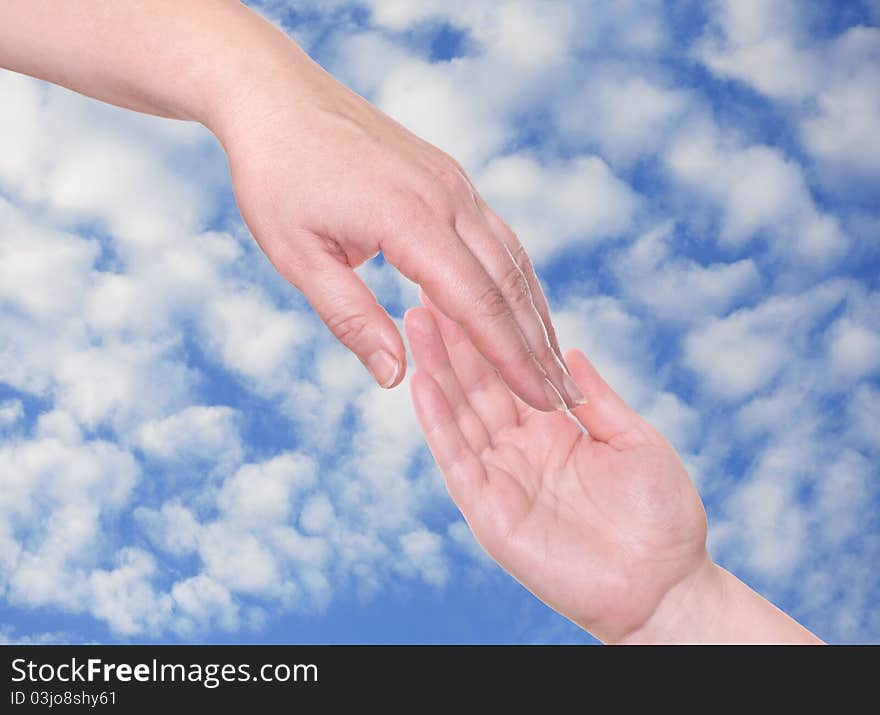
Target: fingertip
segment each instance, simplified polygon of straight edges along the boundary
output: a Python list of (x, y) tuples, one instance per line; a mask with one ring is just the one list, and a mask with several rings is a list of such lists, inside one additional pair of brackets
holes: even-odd
[(563, 354), (564, 360), (569, 369), (571, 378), (583, 394), (585, 399), (584, 403), (576, 406), (582, 407), (593, 401), (599, 396), (602, 380), (595, 368), (582, 351), (578, 349), (568, 349)]
[(396, 355), (386, 348), (378, 348), (361, 360), (381, 388), (386, 389), (393, 389), (401, 383), (405, 376), (407, 367), (405, 353), (400, 345), (403, 355)]
[(426, 435), (430, 432), (433, 427), (442, 421), (443, 417), (449, 410), (448, 404), (442, 390), (431, 375), (424, 371), (418, 369), (413, 375), (410, 381), (410, 390), (417, 416)]
[(404, 317), (404, 328), (416, 363), (421, 365), (423, 356), (429, 352), (434, 336), (437, 332), (437, 328), (430, 311), (426, 308), (416, 307), (408, 310)]
[(401, 383), (406, 373), (406, 352), (402, 336), (394, 320), (377, 301), (373, 293), (352, 269), (324, 251), (313, 251), (308, 262), (308, 270), (302, 271), (297, 284), (317, 314), (337, 339), (359, 358), (381, 388), (390, 389)]
[(589, 362), (584, 354), (581, 350), (577, 349), (569, 349), (563, 352), (563, 356), (568, 364), (569, 363), (574, 361), (583, 362)]
[(423, 306), (426, 308), (430, 307), (432, 304), (427, 294), (424, 289), (420, 286), (418, 291), (420, 300)]
[(578, 349), (568, 349), (563, 354), (564, 360), (572, 376), (579, 385), (583, 382), (591, 383), (595, 377), (598, 377), (598, 373), (595, 367), (582, 351)]
[(397, 362), (397, 371), (395, 376), (391, 382), (387, 387), (383, 389), (393, 389), (399, 386), (404, 380), (406, 376), (408, 367), (405, 352), (404, 352), (403, 356), (396, 358)]
[(594, 366), (581, 350), (569, 350), (564, 354), (572, 370), (572, 378), (584, 392), (588, 402), (573, 409), (572, 412), (593, 438), (609, 443), (616, 439), (619, 445), (622, 436), (629, 440), (639, 441), (646, 439), (644, 430), (637, 429), (644, 421), (602, 377)]
[(375, 320), (370, 340), (356, 343), (350, 346), (373, 377), (380, 388), (392, 389), (398, 386), (405, 378), (407, 367), (406, 350), (402, 336), (396, 324), (383, 310)]
[(404, 316), (404, 327), (409, 338), (412, 339), (412, 334), (424, 334), (430, 331), (430, 323), (432, 320), (430, 312), (426, 307), (414, 307), (407, 310)]

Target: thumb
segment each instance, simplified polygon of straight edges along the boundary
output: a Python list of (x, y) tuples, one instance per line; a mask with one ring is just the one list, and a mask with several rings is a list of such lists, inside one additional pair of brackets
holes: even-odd
[(318, 251), (308, 258), (294, 283), (303, 293), (314, 310), (338, 340), (353, 352), (367, 368), (381, 388), (395, 387), (403, 378), (406, 368), (405, 348), (397, 327), (369, 289), (351, 267), (326, 251)]
[(582, 352), (578, 350), (570, 350), (565, 353), (565, 360), (570, 369), (572, 377), (586, 397), (586, 403), (570, 410), (573, 414), (593, 438), (619, 448), (627, 448), (640, 444), (653, 443), (662, 438), (606, 383)]

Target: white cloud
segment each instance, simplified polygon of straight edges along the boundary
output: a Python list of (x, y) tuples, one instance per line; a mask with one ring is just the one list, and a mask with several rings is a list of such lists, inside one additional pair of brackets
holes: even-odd
[(684, 360), (686, 365), (700, 375), (703, 385), (712, 393), (725, 399), (739, 399), (770, 385), (784, 367), (790, 366), (794, 357), (808, 357), (807, 349), (811, 328), (844, 299), (846, 287), (843, 283), (830, 282), (799, 295), (773, 297), (753, 309), (738, 310), (724, 318), (710, 318), (689, 333), (684, 342)]
[(412, 569), (428, 582), (437, 586), (444, 586), (448, 577), (448, 568), (443, 553), (443, 542), (439, 535), (424, 529), (403, 534), (400, 538), (400, 546), (406, 560), (399, 564), (399, 568), (406, 574)]
[(861, 384), (852, 394), (847, 406), (847, 424), (851, 433), (851, 437), (859, 447), (867, 451), (871, 450), (876, 453), (880, 444), (880, 391), (867, 384)]
[(408, 385), (403, 384), (400, 389), (385, 391), (377, 388), (359, 395), (355, 404), (360, 426), (351, 438), (352, 454), (348, 465), (350, 477), (337, 484), (334, 505), (338, 512), (346, 514), (356, 528), (363, 528), (382, 537), (395, 537), (403, 530), (419, 527), (418, 514), (440, 498), (446, 499), (442, 487), (432, 471), (426, 470), (413, 475), (413, 461), (423, 454), (424, 442), (408, 393)]
[(225, 282), (231, 267), (242, 264), (245, 253), (238, 241), (228, 234), (209, 232), (182, 236), (179, 241), (158, 251), (139, 247), (128, 248), (118, 253), (124, 272), (101, 272), (94, 275), (84, 308), (84, 317), (91, 330), (98, 334), (128, 338), (139, 337), (156, 339), (175, 335), (179, 330), (179, 319), (201, 321), (215, 298), (228, 295), (234, 288)]
[(332, 503), (327, 495), (323, 493), (318, 493), (307, 500), (304, 505), (300, 517), (300, 525), (305, 532), (311, 534), (322, 534), (327, 532), (334, 522), (336, 517), (334, 508)]
[(279, 595), (284, 587), (284, 582), (279, 571), (279, 567), (271, 551), (252, 533), (239, 529), (235, 529), (232, 524), (221, 521), (208, 525), (200, 531), (199, 542), (199, 553), (205, 564), (206, 573), (219, 583), (232, 591), (266, 596)]
[(53, 439), (52, 438), (0, 444), (0, 471), (5, 477), (0, 485), (3, 495), (0, 511), (7, 515), (38, 516), (41, 509), (54, 504), (62, 505), (75, 504), (83, 506), (92, 503), (110, 508), (123, 506), (139, 476), (139, 467), (132, 456), (111, 443), (97, 441), (71, 446)]
[[(799, 503), (792, 484), (775, 479), (753, 479), (741, 487), (732, 497), (733, 502), (728, 508), (736, 514), (735, 523), (743, 530), (739, 540), (745, 546), (740, 562), (763, 576), (779, 580), (791, 574), (804, 555), (807, 525), (803, 509)], [(779, 467), (774, 461), (795, 456), (770, 453), (764, 457), (760, 468), (776, 471)]]
[(216, 502), (228, 521), (248, 526), (257, 526), (285, 521), (291, 511), (293, 499), (305, 489), (313, 485), (316, 480), (316, 466), (312, 458), (299, 454), (284, 454), (263, 463), (244, 465), (222, 485)]
[(145, 422), (140, 428), (138, 443), (141, 449), (152, 458), (171, 461), (193, 459), (217, 461), (234, 461), (238, 459), (242, 450), (241, 438), (237, 426), (240, 416), (236, 410), (223, 406), (212, 407), (192, 406), (167, 418)]
[(758, 327), (749, 319), (750, 315), (736, 315), (720, 321), (715, 321), (689, 336), (685, 346), (686, 363), (704, 377), (710, 389), (722, 396), (732, 398), (749, 393), (770, 383), (785, 363), (788, 355), (788, 348), (784, 337), (776, 332), (775, 326)]
[(69, 314), (75, 313), (84, 296), (93, 264), (100, 252), (98, 242), (36, 226), (6, 200), (0, 196), (0, 306), (10, 306), (38, 318), (48, 315)]
[(6, 527), (0, 530), (0, 541), (4, 541), (6, 558), (0, 561), (0, 583), (8, 584), (7, 597), (11, 603), (29, 606), (49, 605), (81, 611), (88, 602), (90, 589), (84, 575), (103, 557), (102, 527), (125, 507), (140, 476), (139, 466), (130, 454), (107, 442), (91, 442), (75, 445), (65, 444), (53, 438), (0, 444), (0, 520)]
[(880, 332), (855, 322), (851, 319), (844, 317), (835, 322), (829, 330), (828, 345), (830, 367), (836, 374), (852, 380), (868, 376), (880, 370)]
[(565, 58), (576, 37), (577, 27), (577, 9), (569, 5), (551, 2), (531, 2), (514, 0), (510, 2), (484, 4), (484, 12), (480, 22), (471, 24), (475, 38), (485, 46), (488, 53), (500, 55), (520, 67), (556, 65)]
[(188, 636), (215, 624), (227, 631), (235, 631), (239, 624), (239, 607), (228, 590), (223, 586), (205, 575), (198, 575), (176, 583), (171, 590), (176, 612), (183, 616), (175, 622), (174, 627), (181, 635)]
[(618, 239), (630, 229), (639, 202), (637, 196), (624, 182), (617, 178), (602, 159), (594, 156), (583, 156), (549, 164), (541, 164), (536, 157), (522, 153), (494, 159), (477, 178), (476, 185), (486, 199), (507, 221), (516, 232), (534, 260), (539, 263), (548, 261), (568, 246), (589, 246), (605, 240)]
[(825, 71), (822, 62), (807, 48), (799, 47), (798, 38), (789, 30), (800, 25), (801, 8), (789, 0), (722, 0), (714, 5), (719, 9), (709, 31), (697, 48), (697, 54), (708, 67), (720, 75), (737, 79), (752, 85), (760, 91), (769, 95), (786, 99), (803, 99), (815, 90), (817, 79)]
[(661, 81), (639, 75), (626, 65), (603, 65), (597, 64), (569, 95), (562, 97), (556, 106), (556, 122), (567, 138), (598, 145), (602, 155), (613, 163), (629, 164), (652, 154), (664, 145), (669, 133), (687, 109), (690, 99), (686, 92), (666, 87)]
[(864, 538), (866, 519), (857, 518), (863, 516), (869, 518), (870, 506), (878, 491), (872, 471), (872, 464), (865, 456), (853, 450), (845, 450), (835, 459), (817, 482), (816, 504), (823, 527), (822, 539), (833, 544), (839, 544), (854, 537), (858, 539)]
[[(327, 61), (343, 78), (348, 79), (398, 121), (453, 155), (472, 173), (511, 142), (520, 130), (517, 114), (572, 92), (583, 83), (583, 76), (565, 77), (562, 73), (576, 53), (603, 50), (613, 53), (654, 52), (666, 40), (659, 3), (618, 2), (612, 12), (604, 2), (584, 2), (574, 5), (542, 0), (507, 0), (503, 2), (407, 2), (367, 0), (372, 29), (338, 33)], [(434, 22), (448, 23), (466, 35), (467, 56), (432, 64), (391, 40), (389, 34)], [(628, 92), (634, 101), (659, 101), (658, 95), (634, 82)], [(333, 1), (324, 5), (337, 6), (343, 3)]]
[(206, 339), (211, 347), (216, 350), (224, 366), (247, 377), (268, 380), (278, 376), (285, 362), (293, 361), (292, 351), (313, 336), (313, 324), (294, 311), (283, 311), (275, 308), (261, 292), (252, 288), (242, 292), (221, 296), (208, 306), (203, 325)]
[[(880, 151), (874, 138), (880, 117), (880, 87), (875, 79), (880, 68), (880, 28), (854, 25), (831, 39), (817, 39), (811, 36), (808, 25), (816, 8), (806, 8), (790, 0), (761, 1), (725, 0), (714, 5), (717, 9), (708, 31), (695, 47), (696, 56), (718, 75), (743, 82), (770, 98), (793, 104), (804, 147), (820, 160), (850, 168), (871, 177), (880, 169)], [(847, 181), (845, 175), (835, 174), (835, 182)]]
[[(459, 59), (449, 65), (441, 66), (414, 59), (409, 62), (397, 66), (376, 91), (374, 98), (378, 106), (415, 133), (453, 155), (467, 168), (472, 170), (498, 151), (510, 137), (511, 130), (489, 101), (473, 102), (475, 91), (467, 89), (477, 84), (473, 64), (469, 60)], [(503, 84), (495, 89), (496, 93), (503, 91)], [(502, 96), (501, 101), (511, 101)]]
[(801, 125), (802, 138), (809, 151), (822, 160), (852, 168), (869, 176), (875, 175), (880, 169), (880, 148), (876, 139), (876, 129), (880, 121), (880, 87), (875, 79), (880, 69), (880, 28), (855, 27), (849, 30), (836, 40), (832, 53), (834, 77), (816, 96), (819, 111), (807, 114)]
[(148, 580), (156, 573), (157, 565), (152, 555), (140, 549), (129, 548), (120, 552), (117, 566), (110, 570), (96, 570), (90, 575), (89, 582), (90, 588), (89, 609), (92, 614), (108, 623), (113, 630), (124, 636), (131, 636), (158, 632), (167, 620), (173, 604), (170, 595), (156, 592)]
[(165, 414), (184, 404), (190, 397), (191, 369), (175, 354), (180, 345), (175, 343), (155, 343), (128, 341), (70, 351), (56, 358), (56, 404), (84, 424), (93, 427), (105, 421), (115, 421), (122, 426), (137, 420)]
[(562, 349), (581, 348), (603, 377), (634, 408), (643, 409), (655, 398), (657, 386), (648, 376), (654, 373), (646, 361), (650, 359), (646, 326), (639, 319), (627, 312), (621, 302), (609, 296), (573, 297), (565, 301), (554, 313), (554, 322)]
[(739, 146), (723, 136), (711, 122), (700, 122), (681, 133), (670, 145), (665, 156), (666, 165), (675, 177), (720, 208), (722, 213), (722, 228), (718, 239), (734, 247), (741, 247), (759, 237), (765, 238), (777, 253), (785, 257), (793, 257), (817, 265), (824, 265), (837, 259), (845, 253), (849, 242), (835, 218), (821, 211), (814, 203), (800, 166), (777, 149), (765, 145)]
[(143, 530), (145, 534), (158, 549), (172, 555), (183, 555), (196, 551), (201, 525), (190, 510), (176, 500), (164, 503), (159, 510), (142, 507), (136, 508), (133, 514), (136, 522)]
[[(872, 526), (878, 434), (876, 298), (853, 286), (862, 280), (827, 283), (830, 270), (846, 273), (849, 242), (872, 236), (871, 218), (855, 223), (826, 198), (876, 167), (876, 28), (853, 28), (836, 38), (816, 40), (805, 23), (778, 4), (728, 3), (695, 50), (716, 76), (744, 82), (766, 96), (817, 164), (796, 161), (799, 147), (756, 144), (734, 113), (714, 124), (710, 96), (681, 73), (667, 6), (659, 2), (366, 2), (368, 21), (341, 0), (261, 2), (277, 18), (293, 7), (309, 10), (294, 31), (322, 53), (320, 59), (395, 116), (463, 161), (483, 193), (520, 234), (545, 271), (565, 250), (595, 259), (585, 285), (556, 283), (555, 321), (564, 345), (582, 347), (611, 384), (679, 447), (712, 512), (713, 552), (804, 620), (839, 638), (866, 639), (879, 632)], [(0, 445), (0, 591), (10, 609), (41, 608), (46, 615), (81, 614), (105, 623), (119, 638), (211, 638), (214, 631), (273, 626), (280, 611), (310, 612), (356, 596), (375, 597), (401, 575), (437, 588), (479, 571), (487, 560), (452, 507), (424, 446), (405, 386), (387, 393), (374, 386), (360, 364), (324, 331), (233, 220), (225, 159), (205, 129), (115, 110), (7, 72), (0, 83), (0, 301), (0, 381), (25, 397), (1, 403), (0, 420), (11, 426)], [(358, 270), (396, 316), (416, 300), (414, 288), (389, 268), (368, 264)], [(464, 57), (434, 65), (412, 41), (439, 28), (445, 22), (464, 32)], [(640, 234), (646, 221), (660, 229), (604, 251), (611, 241)], [(25, 637), (0, 629), (0, 639)], [(242, 387), (255, 397), (237, 401)]]
[(700, 414), (693, 406), (686, 404), (677, 394), (670, 392), (661, 392), (649, 406), (642, 410), (642, 416), (665, 436), (676, 449), (683, 452), (696, 445), (700, 436), (701, 422)]
[(740, 298), (754, 293), (761, 283), (759, 272), (753, 259), (744, 259), (730, 263), (715, 263), (706, 266), (674, 254), (672, 227), (662, 226), (645, 234), (612, 261), (612, 265), (621, 292), (639, 305), (665, 319), (682, 322), (693, 321), (703, 315), (723, 313)]
[[(2, 113), (0, 125), (0, 186), (25, 202), (42, 204), (55, 216), (71, 222), (99, 220), (121, 240), (155, 246), (173, 241), (177, 236), (191, 230), (203, 208), (204, 196), (194, 183), (167, 169), (164, 161), (169, 152), (195, 147), (213, 141), (206, 129), (191, 124), (162, 122), (104, 105), (86, 102), (69, 92), (7, 72), (0, 76), (0, 92), (15, 111)], [(76, 142), (68, 141), (75, 134)]]
[(35, 436), (47, 439), (56, 439), (64, 444), (74, 446), (82, 441), (82, 431), (77, 421), (69, 413), (57, 409), (41, 414), (38, 419), (35, 430)]
[(24, 412), (23, 404), (20, 400), (14, 399), (10, 399), (0, 402), (0, 428), (8, 428), (16, 425), (23, 416)]

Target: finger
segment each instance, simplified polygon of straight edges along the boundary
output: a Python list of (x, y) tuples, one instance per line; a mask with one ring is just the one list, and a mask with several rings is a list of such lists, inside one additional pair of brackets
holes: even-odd
[(317, 314), (335, 336), (361, 360), (382, 388), (395, 387), (404, 377), (406, 366), (405, 350), (402, 339), (393, 321), (369, 289), (347, 264), (325, 250), (320, 248), (303, 257), (302, 268), (290, 279), (303, 293)]
[(567, 406), (572, 407), (583, 402), (583, 397), (572, 380), (568, 376), (562, 362), (553, 350), (542, 318), (533, 302), (531, 290), (525, 277), (506, 246), (491, 230), (484, 216), (477, 208), (462, 212), (456, 219), (456, 229), (462, 240), (483, 266), (487, 273), (499, 288), (532, 352), (540, 363), (559, 394), (565, 399)]
[(450, 496), (465, 516), (472, 513), (486, 476), (485, 468), (468, 443), (459, 426), (456, 417), (447, 400), (444, 392), (430, 374), (419, 369), (410, 381), (411, 392), (417, 416), (433, 456), (444, 475)]
[(428, 373), (440, 387), (462, 433), (468, 441), (470, 447), (478, 453), (490, 445), (490, 437), (483, 422), (471, 406), (459, 383), (458, 378), (449, 360), (448, 354), (439, 330), (430, 312), (424, 308), (414, 308), (406, 312), (404, 319), (405, 328), (417, 369)]
[(463, 331), (452, 321), (447, 318), (422, 293), (422, 300), (430, 311), (438, 327), (449, 356), (449, 360), (468, 401), (475, 412), (481, 419), (491, 437), (507, 427), (519, 424), (519, 414), (513, 394), (494, 369), (473, 346)]
[(546, 411), (564, 409), (565, 405), (532, 352), (499, 288), (450, 226), (416, 244), (412, 242), (405, 252), (394, 251), (395, 246), (383, 247), (386, 258), (407, 277), (420, 285), (438, 308), (449, 317), (461, 325), (477, 349), (495, 366), (511, 389), (527, 403), (540, 410)]
[(656, 433), (603, 379), (580, 350), (570, 350), (564, 354), (572, 372), (572, 376), (586, 396), (587, 403), (572, 410), (573, 414), (594, 439), (607, 443), (614, 447), (631, 447), (637, 444), (654, 443), (657, 439)]
[(515, 232), (501, 219), (489, 205), (477, 193), (476, 198), (478, 205), (486, 218), (487, 222), (494, 233), (505, 245), (524, 276), (531, 292), (532, 301), (542, 320), (551, 346), (558, 358), (565, 364), (564, 357), (560, 347), (550, 314), (549, 304), (530, 258)]

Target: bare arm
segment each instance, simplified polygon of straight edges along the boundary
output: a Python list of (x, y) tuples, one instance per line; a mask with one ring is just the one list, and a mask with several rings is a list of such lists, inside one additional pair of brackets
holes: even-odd
[(445, 313), (461, 325), (518, 396), (542, 411), (576, 405), (581, 399), (563, 364), (540, 283), (516, 236), (480, 197), (463, 170), (450, 156), (415, 136), (330, 76), (280, 30), (235, 0), (7, 0), (0, 5), (0, 65), (126, 108), (162, 116), (200, 121), (218, 136), (228, 155), (239, 209), (259, 244), (281, 275), (302, 291), (329, 329), (362, 360), (380, 385), (391, 388), (402, 380), (407, 362), (402, 340), (395, 324), (352, 269), (382, 251), (387, 261), (425, 290)]
[[(0, 11), (0, 66), (43, 79), (115, 105), (160, 116), (200, 121), (211, 128), (224, 117), (223, 104), (236, 101), (235, 92), (261, 78), (264, 69), (281, 48), (293, 59), (296, 55), (293, 45), (285, 35), (235, 0), (147, 0), (120, 2), (112, 0), (7, 0)], [(303, 65), (312, 61), (303, 53), (299, 53)]]

